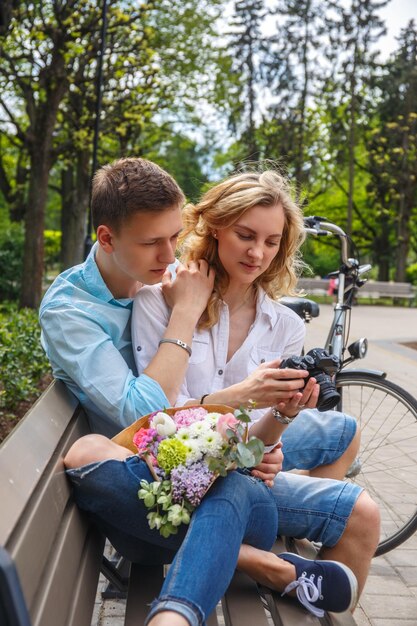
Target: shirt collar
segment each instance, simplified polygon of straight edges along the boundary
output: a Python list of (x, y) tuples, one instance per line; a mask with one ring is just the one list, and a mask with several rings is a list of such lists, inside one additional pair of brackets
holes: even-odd
[(273, 301), (268, 297), (265, 291), (261, 288), (258, 289), (257, 304), (257, 315), (261, 315), (266, 318), (271, 328), (275, 326), (277, 319), (277, 311)]
[(122, 306), (131, 308), (133, 300), (132, 298), (115, 299), (111, 292), (108, 288), (100, 272), (96, 262), (96, 254), (99, 244), (95, 242), (87, 258), (84, 263), (84, 267), (83, 271), (84, 279), (90, 293), (99, 299), (106, 302), (116, 302)]

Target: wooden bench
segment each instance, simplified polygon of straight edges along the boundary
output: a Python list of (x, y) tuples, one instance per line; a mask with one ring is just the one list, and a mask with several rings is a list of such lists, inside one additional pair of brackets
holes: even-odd
[[(382, 298), (389, 298), (394, 302), (398, 300), (407, 300), (410, 306), (415, 305), (416, 295), (416, 287), (410, 283), (405, 282), (379, 281), (368, 280), (363, 287), (358, 290), (357, 295), (358, 298), (368, 298), (372, 300), (379, 300)], [(327, 295), (329, 280), (316, 277), (314, 278), (301, 278), (298, 280), (297, 287), (305, 291), (307, 295), (317, 295), (322, 296)]]
[[(90, 626), (102, 562), (105, 539), (86, 519), (72, 502), (70, 485), (64, 473), (63, 456), (77, 438), (89, 432), (86, 416), (74, 397), (61, 382), (55, 381), (41, 397), (0, 447), (0, 463), (2, 512), (0, 518), (0, 626)], [(323, 619), (315, 618), (296, 602), (265, 589), (260, 589), (249, 577), (237, 572), (221, 603), (221, 609), (226, 626), (268, 626), (272, 623), (278, 626), (354, 626), (355, 622), (350, 614), (326, 614)], [(163, 565), (132, 564), (130, 570), (124, 625), (130, 626), (143, 624), (152, 599), (158, 595), (163, 579)], [(312, 547), (304, 542), (291, 545), (278, 541), (275, 547), (276, 551), (299, 549), (303, 554)], [(209, 626), (221, 624), (214, 612), (207, 621)]]

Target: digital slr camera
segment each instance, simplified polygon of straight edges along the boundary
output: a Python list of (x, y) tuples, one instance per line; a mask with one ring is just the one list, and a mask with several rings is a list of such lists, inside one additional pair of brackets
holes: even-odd
[(305, 355), (301, 357), (295, 356), (284, 359), (279, 368), (288, 368), (300, 370), (308, 370), (309, 376), (305, 379), (305, 383), (313, 376), (319, 385), (320, 388), (317, 406), (318, 411), (325, 411), (334, 407), (340, 401), (340, 396), (331, 377), (339, 370), (340, 362), (337, 356), (329, 354), (326, 350), (319, 348), (314, 348)]

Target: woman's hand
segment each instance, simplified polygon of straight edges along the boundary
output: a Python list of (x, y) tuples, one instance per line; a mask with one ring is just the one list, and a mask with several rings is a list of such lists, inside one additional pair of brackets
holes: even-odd
[(302, 410), (306, 408), (316, 408), (320, 389), (314, 376), (307, 381), (303, 390), (295, 395), (287, 401), (281, 401), (276, 404), (276, 408), (284, 415), (288, 417), (295, 417)]
[(235, 393), (241, 404), (245, 405), (252, 402), (256, 408), (267, 408), (273, 406), (277, 406), (282, 402), (287, 403), (296, 398), (295, 402), (304, 396), (304, 379), (309, 376), (307, 370), (299, 370), (287, 368), (279, 370), (280, 358), (260, 365), (244, 380), (233, 387)]
[(282, 450), (282, 444), (280, 441), (271, 452), (264, 454), (262, 462), (251, 471), (251, 474), (255, 477), (259, 478), (264, 481), (267, 486), (272, 487), (275, 476), (282, 470), (283, 459), (284, 457)]

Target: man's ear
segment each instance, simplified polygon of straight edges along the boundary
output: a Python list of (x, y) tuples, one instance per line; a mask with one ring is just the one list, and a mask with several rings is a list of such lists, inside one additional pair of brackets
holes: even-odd
[(114, 249), (113, 246), (113, 233), (111, 229), (106, 225), (99, 225), (96, 232), (97, 240), (103, 251), (108, 254), (112, 253)]

